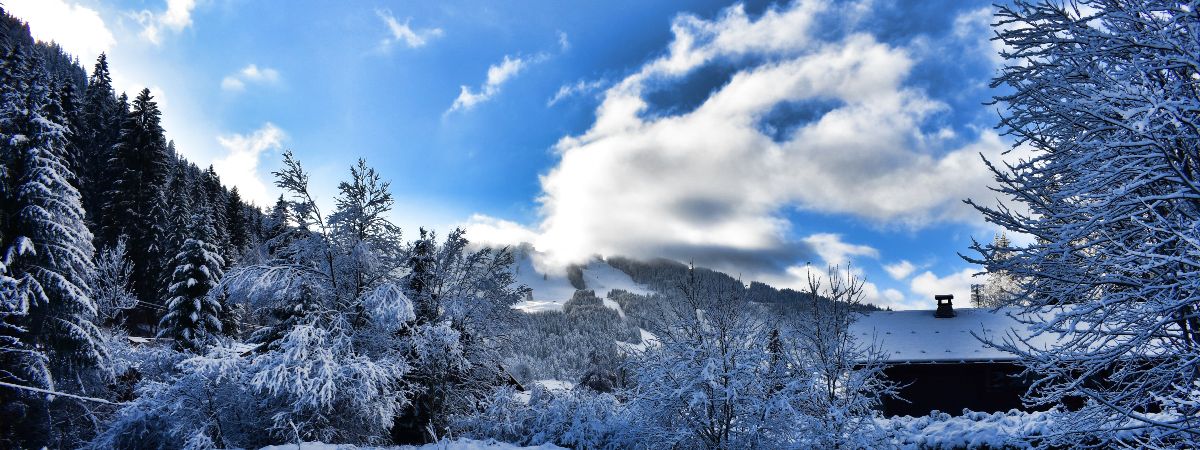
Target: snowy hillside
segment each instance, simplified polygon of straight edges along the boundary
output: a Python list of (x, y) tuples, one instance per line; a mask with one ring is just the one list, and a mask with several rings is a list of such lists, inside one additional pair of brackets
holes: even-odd
[[(565, 269), (559, 273), (549, 273), (538, 270), (535, 260), (539, 255), (533, 250), (525, 248), (518, 251), (516, 273), (518, 283), (523, 284), (532, 290), (531, 299), (515, 304), (513, 308), (526, 312), (550, 311), (561, 310), (564, 303), (570, 299), (576, 290), (567, 277)], [(646, 286), (634, 282), (628, 275), (597, 258), (582, 267), (583, 280), (586, 289), (594, 290), (597, 296), (605, 300), (605, 305), (621, 312), (619, 305), (607, 299), (608, 294), (611, 290), (618, 289), (638, 294), (647, 294), (652, 291)]]

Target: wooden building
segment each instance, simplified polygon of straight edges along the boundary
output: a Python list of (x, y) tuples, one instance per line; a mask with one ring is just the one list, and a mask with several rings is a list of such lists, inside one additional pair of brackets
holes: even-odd
[(1026, 327), (1011, 316), (1013, 309), (952, 308), (952, 296), (938, 296), (938, 310), (882, 311), (868, 313), (851, 326), (851, 331), (861, 342), (873, 342), (881, 351), (886, 365), (885, 376), (903, 386), (898, 399), (885, 399), (883, 405), (884, 415), (924, 416), (935, 410), (958, 415), (965, 409), (981, 412), (993, 412), (1023, 409), (1021, 397), (1028, 387), (1028, 381), (1020, 376), (1021, 367), (1016, 364), (1016, 355), (984, 345), (983, 340), (1000, 341), (1012, 333), (1027, 336)]

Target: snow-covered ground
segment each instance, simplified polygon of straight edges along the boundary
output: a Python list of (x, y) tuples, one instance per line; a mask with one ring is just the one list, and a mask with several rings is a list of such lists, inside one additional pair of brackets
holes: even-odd
[[(544, 311), (557, 311), (562, 309), (564, 303), (571, 299), (576, 289), (572, 286), (565, 273), (548, 273), (539, 271), (533, 259), (538, 257), (534, 251), (524, 251), (517, 254), (518, 262), (516, 272), (517, 282), (532, 289), (532, 299), (517, 303), (513, 308), (529, 313)], [(593, 290), (598, 297), (605, 300), (603, 304), (618, 311), (623, 317), (624, 313), (616, 302), (607, 299), (608, 293), (616, 288), (637, 294), (647, 294), (651, 292), (646, 286), (636, 283), (626, 274), (599, 259), (595, 259), (582, 268), (583, 279), (587, 289)]]
[(954, 416), (936, 411), (927, 416), (917, 417), (906, 416), (876, 419), (882, 428), (892, 434), (894, 444), (899, 448), (925, 449), (930, 448), (1030, 448), (1028, 438), (1046, 433), (1052, 427), (1051, 414), (1044, 412), (1027, 413), (1015, 410), (990, 414), (964, 410), (962, 415)]
[(339, 444), (328, 444), (316, 442), (308, 442), (299, 444), (277, 445), (264, 447), (260, 450), (476, 450), (480, 449), (501, 450), (515, 450), (519, 449), (538, 450), (558, 450), (564, 448), (550, 444), (544, 444), (537, 446), (527, 447), (492, 441), (482, 441), (466, 439), (453, 440), (419, 446), (377, 447), (358, 447), (353, 445)]

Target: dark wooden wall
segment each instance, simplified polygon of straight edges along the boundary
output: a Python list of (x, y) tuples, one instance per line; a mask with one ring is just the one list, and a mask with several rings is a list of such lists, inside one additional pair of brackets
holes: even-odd
[(883, 413), (889, 416), (899, 415), (922, 416), (936, 410), (955, 415), (961, 414), (964, 408), (979, 412), (995, 412), (1013, 409), (1030, 410), (1022, 406), (1020, 398), (1028, 387), (1027, 381), (1020, 377), (1021, 367), (1011, 363), (940, 363), (936, 364), (898, 364), (889, 367), (883, 372), (888, 379), (907, 386), (901, 388), (900, 395), (904, 400), (890, 398), (883, 401)]

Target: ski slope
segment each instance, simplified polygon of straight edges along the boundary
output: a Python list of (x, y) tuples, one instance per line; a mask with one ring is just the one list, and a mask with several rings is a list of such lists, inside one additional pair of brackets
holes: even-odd
[[(539, 257), (534, 250), (518, 252), (517, 257), (516, 278), (518, 283), (523, 284), (532, 290), (531, 299), (517, 303), (512, 308), (529, 313), (544, 311), (561, 311), (564, 303), (571, 299), (576, 289), (570, 284), (564, 269), (561, 274), (539, 272), (533, 259)], [(586, 289), (593, 290), (598, 297), (604, 300), (605, 305), (616, 310), (624, 317), (624, 313), (616, 302), (607, 299), (609, 292), (618, 289), (637, 294), (648, 294), (652, 291), (645, 286), (634, 282), (629, 276), (600, 259), (596, 258), (581, 268)]]

